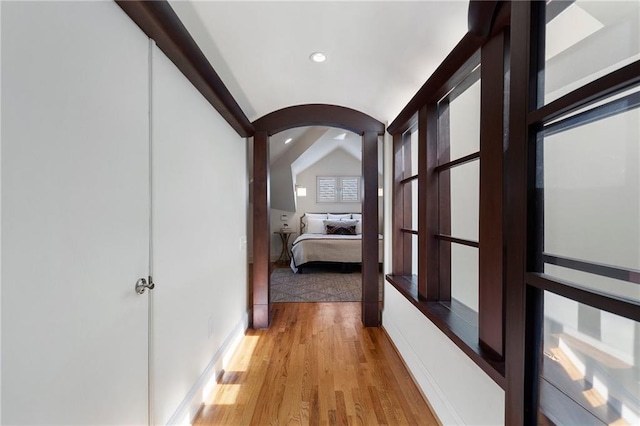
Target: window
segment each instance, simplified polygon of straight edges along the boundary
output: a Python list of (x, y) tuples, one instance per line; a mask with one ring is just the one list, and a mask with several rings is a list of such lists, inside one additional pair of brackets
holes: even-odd
[(361, 202), (361, 177), (325, 177), (317, 176), (317, 203), (357, 203)]
[(435, 237), (440, 241), (439, 253), (440, 261), (439, 300), (446, 301), (453, 299), (477, 314), (479, 310), (479, 269), (478, 265), (479, 229), (480, 111), (481, 90), (480, 69), (478, 67), (448, 95), (438, 102), (438, 137), (436, 150), (438, 154), (437, 165), (434, 170), (439, 189), (438, 199), (439, 207), (438, 227), (439, 231)]
[(394, 149), (396, 159), (394, 163), (394, 235), (394, 264), (399, 276), (404, 276), (407, 280), (416, 284), (417, 280), (419, 260), (418, 255), (418, 161), (418, 127), (414, 127), (394, 138)]
[(549, 103), (576, 89), (605, 75), (640, 60), (640, 16), (638, 1), (602, 1), (586, 0), (564, 1), (553, 0), (548, 3), (543, 12), (548, 22), (545, 29), (544, 48), (544, 76), (540, 75), (540, 87), (544, 87), (544, 96), (539, 100), (543, 103)]
[(504, 120), (506, 104), (503, 91), (508, 67), (507, 34), (498, 32), (461, 61), (459, 68), (438, 80), (442, 86), (434, 87), (432, 96), (394, 136), (394, 236), (392, 273), (386, 278), (474, 360), (497, 383), (504, 387), (504, 270), (503, 229), (504, 221), (503, 156), (505, 143)]
[[(513, 184), (511, 195), (515, 201), (510, 213), (527, 221), (511, 228), (511, 247), (518, 247), (525, 262), (507, 265), (514, 289), (525, 297), (517, 300), (513, 310), (526, 309), (525, 321), (521, 328), (512, 330), (514, 346), (528, 350), (512, 354), (514, 358), (523, 360), (528, 369), (512, 387), (513, 400), (530, 395), (522, 412), (507, 414), (514, 420), (519, 414), (524, 424), (639, 424), (640, 420), (640, 87), (637, 80), (640, 73), (640, 2), (570, 2), (554, 0), (546, 2), (514, 2), (515, 28), (524, 22), (531, 23), (533, 31), (513, 37), (522, 44), (512, 47), (512, 52), (530, 52), (530, 57), (514, 59), (518, 82), (511, 86), (515, 113), (523, 118), (514, 122), (511, 144), (517, 148), (513, 151), (510, 177)], [(533, 67), (519, 69), (528, 59)]]
[[(640, 338), (638, 322), (615, 314), (610, 305), (617, 299), (633, 307), (640, 297), (640, 85), (617, 95), (600, 99), (597, 105), (576, 109), (546, 123), (536, 135), (536, 171), (535, 185), (538, 190), (533, 221), (536, 225), (536, 244), (529, 247), (539, 261), (531, 267), (526, 283), (543, 292), (543, 327), (541, 344), (545, 351), (541, 361), (539, 417), (554, 423), (562, 423), (579, 418), (585, 424), (638, 424), (640, 420)], [(571, 288), (580, 288), (584, 297), (562, 297)]]
[(548, 292), (544, 292), (543, 353), (539, 378), (540, 398), (539, 424), (551, 422), (555, 424), (578, 424), (585, 425), (620, 424), (635, 425), (640, 424), (639, 375), (637, 344), (639, 322)]

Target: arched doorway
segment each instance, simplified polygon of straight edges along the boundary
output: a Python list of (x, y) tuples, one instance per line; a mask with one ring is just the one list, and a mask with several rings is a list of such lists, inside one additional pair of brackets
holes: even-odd
[(384, 134), (385, 128), (384, 124), (361, 112), (345, 107), (321, 104), (309, 104), (285, 108), (266, 115), (251, 123), (255, 127), (253, 158), (253, 275), (252, 328), (267, 328), (270, 323), (270, 247), (269, 140), (270, 136), (288, 129), (307, 126), (326, 126), (335, 127), (351, 131), (362, 136), (362, 175), (364, 180), (362, 238), (362, 323), (369, 328), (380, 325), (380, 311), (378, 297), (378, 147), (378, 137)]

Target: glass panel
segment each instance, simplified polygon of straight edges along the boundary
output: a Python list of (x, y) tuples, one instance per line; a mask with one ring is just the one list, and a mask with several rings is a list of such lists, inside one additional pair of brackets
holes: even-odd
[[(636, 270), (640, 269), (640, 107), (548, 136), (542, 138), (542, 161), (539, 188), (544, 182), (543, 198), (544, 208), (544, 253)], [(635, 284), (625, 284), (604, 278), (547, 265), (544, 272), (604, 291), (640, 299), (639, 286)]]
[(555, 0), (547, 3), (546, 8), (547, 19), (545, 45), (544, 104), (548, 103), (587, 83), (640, 59), (640, 1), (606, 1), (578, 0), (571, 2)]
[(412, 275), (418, 275), (418, 235), (412, 234), (411, 233), (412, 249)]
[(554, 424), (583, 425), (595, 424), (622, 425), (640, 425), (640, 323), (603, 311), (545, 291), (543, 336), (544, 350), (540, 381), (540, 413)]
[(479, 151), (480, 127), (480, 101), (481, 83), (479, 79), (449, 104), (450, 154), (450, 160), (454, 160), (459, 158)]
[[(461, 165), (440, 173), (440, 178), (445, 183), (445, 187), (440, 189), (446, 191), (446, 181), (450, 178), (450, 200), (451, 236), (474, 241), (478, 241), (479, 233), (479, 160)], [(441, 230), (442, 233), (447, 234), (445, 225)]]
[(479, 279), (478, 248), (452, 243), (451, 246), (451, 297), (464, 304), (476, 312), (478, 311), (479, 288)]
[(411, 188), (412, 205), (411, 220), (411, 229), (418, 231), (418, 180), (416, 179), (410, 182)]
[(411, 172), (411, 176), (419, 174), (418, 173), (418, 129), (416, 129), (411, 132), (410, 144), (411, 154), (411, 163), (410, 168)]
[(640, 300), (640, 285), (626, 281), (619, 280), (568, 268), (550, 264), (544, 264), (544, 273), (560, 279), (566, 280), (584, 287), (613, 295), (620, 296), (627, 299)]

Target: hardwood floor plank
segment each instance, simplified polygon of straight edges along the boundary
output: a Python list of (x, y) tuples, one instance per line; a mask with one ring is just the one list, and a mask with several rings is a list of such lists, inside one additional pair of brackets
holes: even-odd
[(343, 391), (335, 391), (336, 409), (336, 419), (339, 424), (343, 425), (348, 424), (348, 419), (346, 405)]
[(437, 426), (437, 422), (386, 335), (380, 328), (363, 328), (360, 317), (360, 303), (273, 303), (272, 325), (269, 329), (249, 330), (222, 375), (211, 397), (207, 401), (193, 425), (334, 425), (353, 425), (404, 424)]

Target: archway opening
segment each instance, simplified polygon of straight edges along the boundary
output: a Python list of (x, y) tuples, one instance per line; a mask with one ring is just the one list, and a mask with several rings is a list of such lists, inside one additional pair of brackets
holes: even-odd
[(322, 126), (338, 128), (353, 132), (361, 137), (362, 175), (361, 239), (362, 267), (362, 321), (365, 326), (378, 326), (380, 322), (379, 281), (379, 153), (379, 138), (384, 132), (384, 125), (366, 114), (348, 108), (329, 105), (302, 105), (273, 112), (257, 120), (253, 124), (256, 130), (254, 137), (253, 154), (253, 239), (252, 328), (267, 328), (270, 322), (271, 232), (271, 168), (269, 150), (269, 141), (271, 136), (287, 130), (307, 126)]

